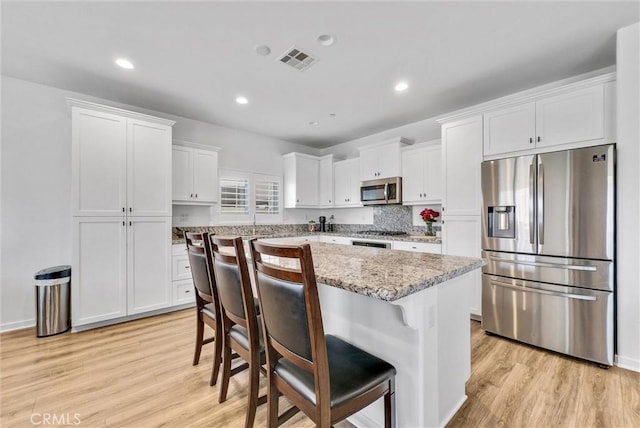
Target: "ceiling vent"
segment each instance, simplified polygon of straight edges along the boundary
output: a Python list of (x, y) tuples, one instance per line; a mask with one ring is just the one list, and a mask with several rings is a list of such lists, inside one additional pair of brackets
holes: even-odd
[(281, 62), (290, 66), (299, 71), (303, 71), (307, 69), (318, 61), (318, 59), (308, 52), (304, 51), (298, 47), (294, 46), (279, 58)]

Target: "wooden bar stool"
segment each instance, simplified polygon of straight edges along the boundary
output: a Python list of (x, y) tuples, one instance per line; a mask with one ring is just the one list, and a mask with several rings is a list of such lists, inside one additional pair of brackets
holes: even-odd
[(290, 246), (270, 244), (252, 240), (250, 244), (261, 310), (261, 319), (264, 332), (268, 383), (268, 428), (274, 428), (291, 417), (298, 409), (292, 408), (278, 416), (278, 396), (281, 392), (321, 428), (327, 428), (364, 408), (379, 398), (384, 396), (385, 418), (385, 428), (395, 427), (395, 368), (390, 364), (337, 337), (324, 334), (320, 305), (310, 245)]
[(253, 427), (257, 405), (266, 403), (266, 397), (258, 398), (259, 375), (261, 371), (266, 374), (262, 366), (265, 362), (263, 342), (250, 280), (248, 267), (241, 237), (231, 238), (222, 238), (215, 236), (210, 236), (213, 265), (213, 269), (220, 298), (222, 327), (224, 334), (224, 346), (222, 364), (222, 376), (220, 390), (219, 402), (223, 403), (226, 399), (230, 377), (247, 368), (247, 363), (231, 370), (232, 350), (248, 363), (249, 377), (248, 405), (245, 423), (245, 428)]
[[(211, 386), (216, 385), (222, 354), (222, 325), (219, 313), (219, 300), (213, 273), (213, 267), (211, 263), (209, 237), (208, 233), (194, 233), (186, 232), (185, 237), (191, 272), (195, 289), (196, 307), (196, 320), (197, 324), (195, 349), (193, 361), (193, 365), (198, 365), (202, 347), (206, 343), (214, 342), (214, 353), (213, 366), (210, 381)], [(205, 323), (214, 330), (214, 335), (204, 340), (204, 327)]]

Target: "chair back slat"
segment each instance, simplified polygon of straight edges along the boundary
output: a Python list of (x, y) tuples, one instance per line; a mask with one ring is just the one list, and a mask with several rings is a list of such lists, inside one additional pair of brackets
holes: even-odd
[(210, 262), (207, 258), (208, 233), (196, 233), (186, 232), (185, 237), (190, 267), (194, 285), (200, 297), (209, 302), (213, 302), (213, 292), (212, 288), (213, 274), (211, 267)]
[[(256, 280), (267, 344), (283, 357), (300, 367), (309, 371), (318, 371), (318, 365), (327, 367), (326, 347), (311, 251), (309, 244), (290, 246), (266, 243), (252, 240), (251, 244), (253, 261), (256, 272)], [(290, 265), (296, 265), (298, 269), (292, 269)], [(271, 367), (276, 362), (268, 361)], [(266, 353), (269, 360), (270, 353)]]
[(229, 238), (210, 236), (213, 264), (213, 269), (216, 280), (223, 316), (227, 318), (232, 322), (246, 328), (250, 331), (250, 341), (258, 341), (257, 333), (251, 336), (251, 332), (257, 332), (257, 317), (243, 243), (241, 237)]

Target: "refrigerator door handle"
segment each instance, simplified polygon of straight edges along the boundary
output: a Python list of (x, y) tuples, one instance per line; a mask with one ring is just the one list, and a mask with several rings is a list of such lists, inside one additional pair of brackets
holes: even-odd
[(505, 259), (493, 256), (489, 256), (490, 260), (498, 262), (523, 265), (539, 267), (553, 268), (570, 270), (585, 271), (589, 271), (594, 272), (598, 269), (594, 266), (566, 265), (541, 262), (525, 261), (521, 261)]
[(572, 299), (590, 301), (596, 301), (598, 297), (589, 295), (583, 295), (568, 293), (557, 292), (545, 290), (524, 286), (517, 286), (510, 284), (508, 284), (491, 279), (490, 282), (493, 285), (511, 289), (520, 291), (525, 292), (530, 292)]
[(537, 206), (537, 213), (538, 235), (538, 241), (539, 245), (544, 245), (544, 166), (541, 162), (538, 166)]
[[(535, 192), (534, 171), (534, 165), (532, 161), (529, 170), (529, 236), (530, 244), (534, 244), (535, 237), (534, 216), (534, 196)], [(535, 163), (535, 156), (534, 161)]]

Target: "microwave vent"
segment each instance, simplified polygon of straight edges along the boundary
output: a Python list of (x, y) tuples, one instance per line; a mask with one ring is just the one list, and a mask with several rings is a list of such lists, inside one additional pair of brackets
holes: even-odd
[(312, 54), (299, 48), (299, 47), (294, 46), (288, 50), (278, 59), (283, 63), (299, 71), (303, 71), (307, 69), (318, 61), (318, 58), (313, 56)]

